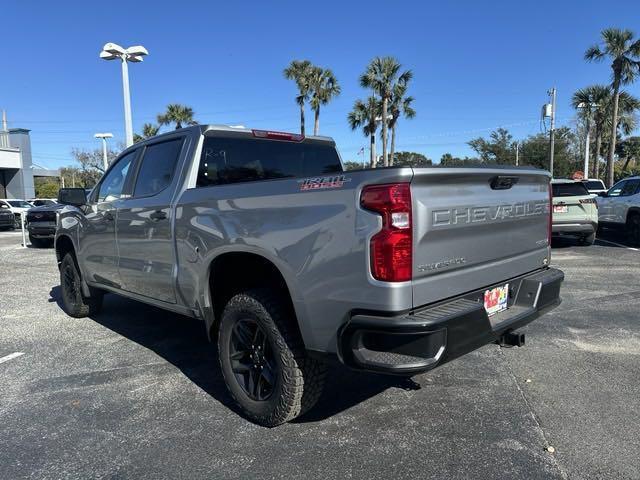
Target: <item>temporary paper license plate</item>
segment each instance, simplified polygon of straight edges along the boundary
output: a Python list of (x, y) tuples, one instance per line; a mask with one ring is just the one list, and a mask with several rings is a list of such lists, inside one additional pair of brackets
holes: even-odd
[(490, 316), (506, 309), (507, 309), (508, 292), (509, 284), (484, 291), (484, 307), (488, 315)]
[(568, 209), (569, 208), (565, 205), (555, 205), (553, 208), (553, 212), (556, 213), (567, 213)]

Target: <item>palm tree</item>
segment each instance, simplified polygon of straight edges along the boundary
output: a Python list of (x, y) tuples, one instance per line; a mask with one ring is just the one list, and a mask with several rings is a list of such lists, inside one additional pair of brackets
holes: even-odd
[(376, 159), (375, 136), (378, 124), (378, 119), (381, 107), (380, 103), (374, 96), (370, 96), (366, 101), (356, 100), (352, 110), (348, 115), (348, 121), (352, 131), (362, 127), (364, 136), (370, 136), (370, 167), (376, 168)]
[(580, 104), (593, 105), (587, 110), (581, 110), (581, 116), (586, 117), (587, 123), (587, 128), (590, 128), (590, 119), (592, 119), (594, 130), (596, 146), (592, 170), (591, 178), (599, 178), (599, 165), (603, 131), (611, 100), (611, 91), (608, 86), (600, 85), (592, 85), (576, 91), (572, 97), (572, 104), (573, 108), (578, 109)]
[(144, 140), (157, 135), (159, 130), (160, 126), (149, 123), (145, 123), (142, 130), (142, 134), (134, 133), (134, 144)]
[(169, 125), (175, 122), (175, 130), (182, 128), (183, 124), (188, 125), (194, 125), (198, 123), (193, 119), (194, 113), (192, 108), (179, 104), (169, 104), (166, 109), (166, 113), (157, 115), (157, 122), (161, 125)]
[(618, 121), (618, 114), (621, 85), (632, 83), (640, 72), (640, 40), (634, 40), (634, 34), (629, 30), (624, 30), (613, 28), (602, 30), (601, 35), (603, 43), (602, 48), (598, 45), (591, 46), (585, 53), (585, 60), (590, 61), (601, 61), (607, 58), (611, 59), (613, 98), (613, 107), (611, 113), (611, 132), (607, 165), (607, 174), (606, 178), (608, 186), (612, 187), (614, 176), (614, 158)]
[(391, 130), (390, 165), (393, 165), (394, 161), (396, 130), (398, 120), (403, 115), (408, 119), (415, 118), (416, 113), (411, 105), (415, 99), (410, 96), (405, 96), (407, 88), (406, 82), (405, 84), (396, 84), (394, 87), (390, 103), (389, 104), (389, 112), (390, 116), (389, 123), (389, 127)]
[(314, 135), (318, 135), (319, 131), (319, 124), (320, 106), (325, 105), (334, 97), (340, 94), (341, 89), (333, 73), (330, 69), (324, 69), (320, 67), (312, 67), (310, 75), (310, 88), (311, 94), (310, 105), (313, 110), (315, 115), (314, 124)]
[(372, 88), (375, 93), (380, 97), (382, 104), (382, 138), (383, 158), (384, 166), (388, 166), (387, 146), (388, 114), (388, 105), (393, 93), (394, 84), (405, 84), (412, 78), (412, 73), (410, 70), (400, 73), (401, 65), (394, 57), (375, 57), (368, 66), (364, 74), (360, 75), (360, 85), (365, 88)]
[(308, 100), (310, 92), (310, 75), (312, 71), (312, 64), (307, 60), (293, 60), (288, 67), (283, 70), (284, 77), (290, 80), (294, 80), (298, 88), (298, 94), (296, 97), (296, 102), (300, 108), (300, 125), (301, 135), (305, 135), (305, 113), (304, 109), (305, 103)]

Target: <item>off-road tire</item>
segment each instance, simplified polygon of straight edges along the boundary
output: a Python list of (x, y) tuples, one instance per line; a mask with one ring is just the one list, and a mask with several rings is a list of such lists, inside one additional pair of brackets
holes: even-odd
[(46, 238), (41, 238), (33, 237), (30, 233), (29, 236), (29, 240), (32, 246), (38, 248), (49, 248), (53, 246), (53, 240)]
[[(315, 405), (322, 392), (326, 375), (326, 365), (307, 356), (299, 333), (295, 326), (295, 318), (287, 304), (277, 293), (267, 289), (253, 289), (238, 294), (231, 298), (225, 307), (221, 318), (218, 335), (218, 350), (221, 369), (229, 392), (244, 414), (255, 423), (269, 427), (274, 427), (289, 421), (306, 412)], [(268, 340), (275, 370), (275, 384), (271, 394), (266, 400), (255, 400), (250, 397), (238, 380), (232, 369), (230, 356), (232, 331), (236, 322), (249, 319), (259, 325)]]
[(102, 307), (103, 297), (103, 292), (96, 289), (91, 289), (91, 296), (87, 297), (82, 293), (81, 276), (75, 258), (72, 253), (67, 253), (63, 258), (60, 267), (60, 282), (62, 294), (62, 302), (65, 312), (70, 316), (76, 318), (83, 318), (98, 313)]
[(632, 213), (628, 218), (626, 224), (626, 232), (628, 240), (632, 245), (636, 246), (640, 246), (640, 214), (636, 213)]

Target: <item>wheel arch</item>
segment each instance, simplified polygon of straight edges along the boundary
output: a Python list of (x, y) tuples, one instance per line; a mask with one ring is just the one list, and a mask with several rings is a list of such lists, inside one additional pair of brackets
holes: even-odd
[(294, 326), (304, 345), (301, 321), (302, 314), (296, 306), (294, 289), (284, 274), (274, 261), (259, 253), (248, 251), (228, 251), (219, 254), (209, 262), (204, 304), (208, 306), (209, 313), (204, 315), (208, 335), (211, 342), (216, 340), (218, 323), (225, 305), (232, 296), (242, 291), (254, 288), (267, 287), (280, 292), (292, 316)]

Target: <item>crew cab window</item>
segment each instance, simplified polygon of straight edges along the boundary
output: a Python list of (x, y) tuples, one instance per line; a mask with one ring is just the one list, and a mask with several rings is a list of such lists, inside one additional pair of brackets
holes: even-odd
[(342, 172), (342, 167), (334, 145), (322, 143), (300, 143), (284, 141), (247, 138), (228, 138), (208, 137), (204, 140), (197, 181), (198, 187), (264, 180), (312, 176)]
[(133, 151), (120, 158), (103, 179), (100, 185), (98, 196), (98, 201), (112, 201), (120, 198), (122, 193), (130, 166), (138, 151)]
[(167, 141), (150, 145), (145, 149), (134, 189), (134, 197), (141, 197), (154, 195), (167, 187), (171, 182), (183, 143), (183, 138)]

